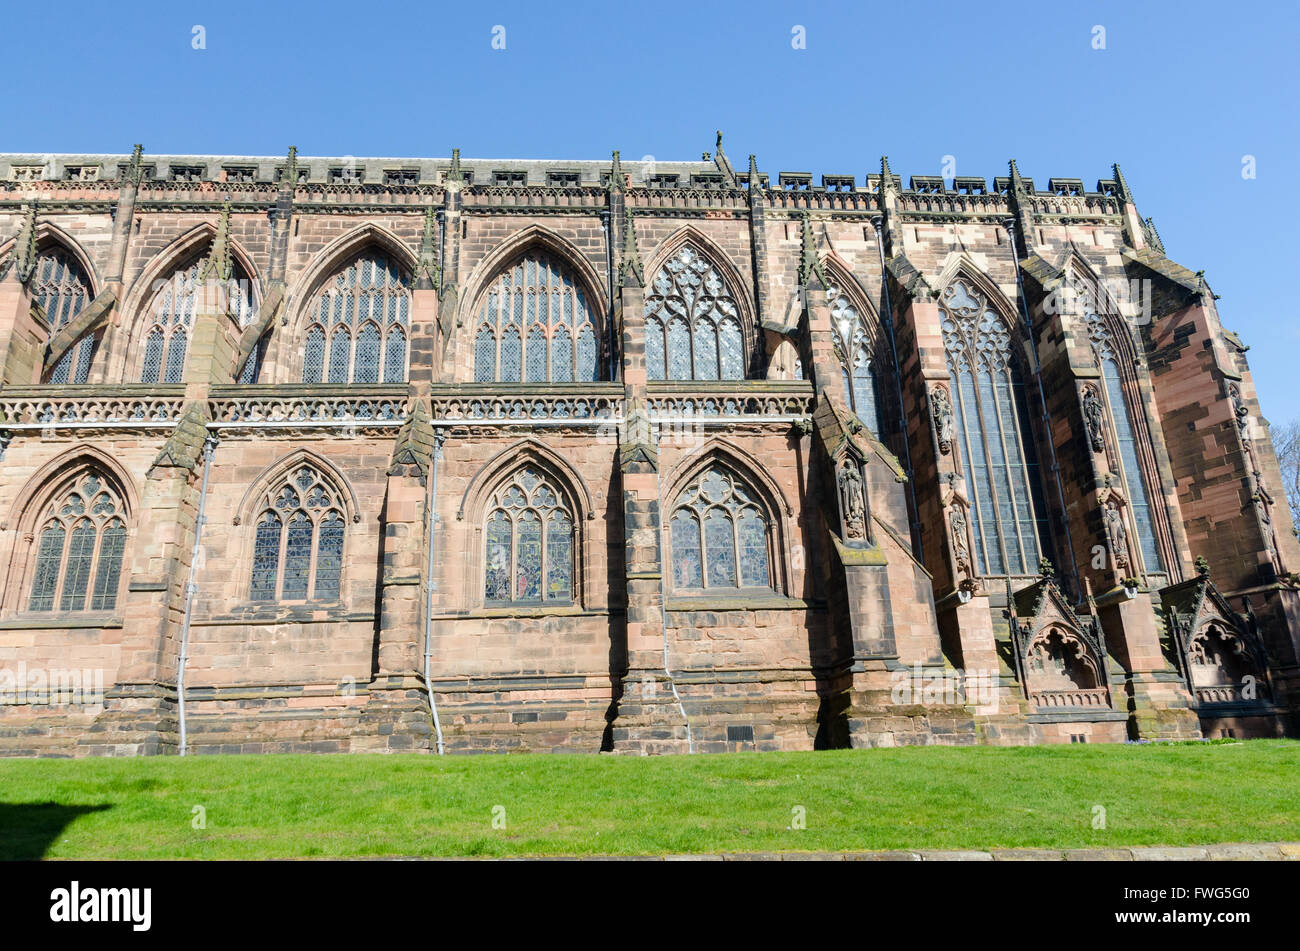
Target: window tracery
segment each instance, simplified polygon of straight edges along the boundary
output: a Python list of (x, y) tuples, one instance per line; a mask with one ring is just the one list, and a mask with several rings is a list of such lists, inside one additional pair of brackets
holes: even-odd
[(116, 605), (127, 533), (124, 507), (120, 496), (111, 483), (97, 470), (90, 467), (66, 482), (65, 487), (54, 495), (42, 519), (36, 542), (35, 562), (27, 610), (39, 612), (111, 611)]
[(485, 602), (491, 605), (524, 604), (566, 604), (575, 601), (575, 528), (571, 509), (553, 481), (536, 468), (529, 466), (518, 470), (494, 492), (489, 503), (485, 527)]
[(266, 490), (254, 526), (254, 546), (249, 598), (254, 602), (317, 600), (333, 600), (340, 596), (345, 528), (344, 507), (336, 489), (313, 465), (299, 465)]
[(584, 292), (570, 271), (548, 256), (532, 252), (501, 272), (493, 281), (481, 307), (475, 341), (475, 382), (590, 382), (598, 380), (598, 349), (594, 319)]
[(1045, 503), (1022, 377), (1012, 354), (1012, 336), (1006, 322), (969, 283), (957, 279), (944, 290), (940, 300), (941, 328), (949, 366), (955, 433), (972, 491), (972, 529), (978, 573), (986, 575), (1030, 575), (1036, 573), (1047, 532)]
[(645, 303), (646, 364), (648, 380), (740, 380), (746, 376), (746, 361), (738, 307), (732, 290), (716, 268), (692, 245), (686, 244), (660, 268), (653, 281)]
[(381, 383), (404, 382), (407, 378), (408, 340), (410, 325), (410, 277), (395, 262), (373, 248), (362, 253), (333, 277), (317, 295), (304, 341), (303, 383)]

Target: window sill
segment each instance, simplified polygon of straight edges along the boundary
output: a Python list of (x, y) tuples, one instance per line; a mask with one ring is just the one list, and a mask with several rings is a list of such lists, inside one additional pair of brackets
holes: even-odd
[(772, 610), (778, 611), (785, 610), (793, 611), (808, 610), (808, 604), (801, 599), (786, 597), (773, 592), (766, 594), (756, 593), (752, 594), (740, 593), (725, 595), (680, 595), (667, 599), (666, 610), (670, 612), (722, 612)]
[(102, 613), (84, 614), (43, 615), (39, 616), (19, 616), (0, 620), (0, 630), (70, 629), (68, 628), (86, 629), (122, 628), (124, 624), (122, 617)]
[(226, 613), (202, 618), (195, 616), (195, 624), (234, 624), (289, 622), (330, 622), (348, 620), (368, 620), (374, 617), (373, 612), (351, 612), (343, 601), (329, 601), (281, 602), (247, 602)]
[(570, 603), (551, 605), (528, 603), (518, 604), (489, 604), (476, 611), (471, 612), (468, 616), (489, 618), (500, 617), (535, 617), (558, 616), (575, 616), (593, 613), (584, 610), (581, 606)]

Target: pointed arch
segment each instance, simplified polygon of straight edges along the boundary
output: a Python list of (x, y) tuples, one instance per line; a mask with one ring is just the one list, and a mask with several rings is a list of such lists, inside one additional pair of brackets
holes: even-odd
[(5, 607), (7, 612), (102, 612), (115, 610), (123, 587), (125, 555), (134, 536), (138, 500), (133, 482), (114, 458), (94, 447), (77, 447), (49, 461), (32, 475), (19, 493), (7, 525), (14, 525), (5, 586)]
[(823, 253), (822, 262), (827, 275), (849, 296), (870, 335), (874, 338), (882, 337), (883, 332), (876, 302), (855, 274), (850, 264), (832, 248)]
[[(66, 334), (82, 312), (96, 298), (100, 285), (89, 258), (77, 242), (64, 232), (47, 222), (41, 222), (36, 229), (38, 261), (28, 284), (33, 302), (40, 306), (48, 324), (47, 348), (62, 333)], [(43, 375), (42, 382), (62, 384), (87, 383), (91, 366), (104, 331), (100, 328), (82, 335), (64, 350), (57, 362)]]
[(326, 460), (311, 451), (299, 450), (278, 461), (264, 472), (241, 501), (236, 522), (248, 521), (242, 545), (246, 555), (239, 563), (245, 567), (246, 600), (253, 604), (339, 600), (346, 596), (348, 525), (359, 520), (349, 483)]
[(1019, 316), (1019, 309), (1013, 300), (1009, 298), (1000, 285), (989, 276), (966, 250), (949, 254), (931, 286), (935, 289), (938, 299), (942, 300), (944, 293), (951, 284), (960, 279), (965, 281), (979, 291), (1002, 319), (1016, 344), (1015, 348), (1017, 359), (1023, 363), (1024, 328)]
[(886, 423), (893, 418), (894, 401), (891, 383), (896, 371), (874, 305), (846, 264), (832, 252), (824, 256), (823, 263), (828, 282), (826, 294), (831, 313), (832, 345), (840, 361), (846, 400), (851, 408), (877, 439), (886, 439), (892, 427)]
[(969, 270), (956, 255), (950, 258), (938, 296), (940, 326), (948, 366), (957, 464), (970, 485), (976, 573), (982, 576), (1034, 576), (1043, 553), (1051, 550), (1047, 507), (1037, 443), (1025, 390), (1028, 374), (1013, 309), (993, 283), (978, 270)]
[(82, 466), (94, 466), (103, 470), (114, 482), (132, 516), (139, 510), (139, 496), (133, 478), (115, 457), (93, 445), (86, 445), (71, 448), (46, 462), (29, 477), (16, 497), (7, 519), (0, 523), (0, 532), (12, 528), (17, 534), (28, 530), (38, 515), (31, 512), (46, 501), (42, 493), (52, 493), (55, 489), (52, 484), (58, 482), (68, 472)]
[(602, 277), (570, 240), (539, 224), (530, 224), (501, 241), (477, 263), (463, 284), (465, 292), (461, 297), (461, 313), (457, 316), (469, 327), (476, 319), (487, 292), (495, 276), (531, 249), (536, 248), (559, 258), (581, 279), (591, 307), (598, 320), (597, 330), (602, 330), (609, 307), (609, 298)]
[[(1082, 300), (1088, 313), (1094, 313), (1102, 319), (1101, 329), (1109, 336), (1109, 346), (1115, 350), (1120, 365), (1129, 380), (1136, 378), (1130, 371), (1138, 355), (1133, 334), (1120, 312), (1119, 304), (1093, 267), (1076, 249), (1071, 248), (1061, 268), (1065, 280), (1072, 282), (1076, 287), (1080, 284), (1087, 286)], [(1087, 320), (1083, 312), (1076, 315), (1080, 322), (1075, 331), (1089, 336), (1089, 342), (1095, 346), (1093, 328)]]
[(789, 547), (792, 511), (783, 493), (759, 462), (742, 449), (714, 437), (682, 460), (668, 474), (661, 497), (661, 545), (674, 591), (698, 594), (712, 590), (768, 589), (784, 595), (790, 590)]
[[(137, 382), (148, 368), (150, 349), (146, 344), (156, 324), (152, 306), (166, 290), (166, 285), (180, 282), (183, 286), (186, 269), (193, 269), (206, 253), (217, 233), (216, 223), (205, 221), (181, 234), (154, 256), (139, 272), (124, 296), (120, 310), (123, 318), (116, 333), (115, 353), (110, 354), (107, 373), (130, 382)], [(232, 279), (245, 321), (253, 319), (261, 297), (261, 282), (251, 256), (234, 236), (228, 237), (234, 269)], [(164, 367), (158, 376), (160, 381), (167, 375)]]
[(581, 605), (592, 566), (585, 524), (596, 516), (584, 480), (570, 463), (548, 447), (530, 437), (493, 456), (471, 479), (462, 497), (456, 520), (466, 523), (467, 541), (464, 547), (467, 604), (503, 608), (519, 605)]
[[(608, 330), (609, 301), (602, 278), (584, 255), (567, 239), (535, 223), (507, 237), (477, 263), (465, 284), (466, 293), (460, 297), (459, 342), (469, 350), (470, 379), (476, 382), (521, 381), (585, 382), (608, 378), (610, 340)], [(520, 335), (520, 371), (515, 373), (513, 336), (507, 337), (509, 327)], [(532, 332), (540, 328), (547, 348), (523, 346)], [(535, 262), (544, 262), (549, 279), (536, 280), (542, 267)], [(549, 287), (548, 295), (539, 295), (541, 289)], [(529, 272), (518, 270), (529, 263)], [(522, 305), (516, 313), (516, 295), (518, 300)]]
[[(649, 257), (645, 272), (648, 282), (646, 293), (648, 321), (651, 310), (656, 280), (665, 266), (686, 248), (690, 248), (716, 270), (728, 290), (737, 310), (742, 351), (744, 358), (742, 378), (754, 378), (760, 369), (760, 336), (754, 304), (754, 291), (751, 282), (745, 277), (726, 252), (715, 240), (693, 225), (688, 224), (681, 227), (663, 240)], [(666, 378), (672, 378), (671, 373), (666, 373)]]
[(1081, 306), (1073, 313), (1075, 332), (1087, 338), (1086, 345), (1101, 376), (1096, 385), (1086, 384), (1081, 388), (1085, 428), (1092, 427), (1093, 450), (1105, 452), (1107, 469), (1118, 478), (1129, 530), (1136, 539), (1142, 574), (1164, 574), (1169, 564), (1176, 564), (1169, 515), (1164, 505), (1152, 441), (1152, 430), (1142, 397), (1133, 337), (1112, 295), (1075, 248), (1069, 254), (1063, 270)]
[(369, 247), (374, 247), (393, 258), (406, 276), (413, 274), (418, 263), (415, 255), (407, 244), (391, 230), (373, 222), (365, 222), (345, 233), (317, 253), (312, 261), (289, 290), (286, 298), (291, 302), (287, 318), (288, 339), (296, 342), (313, 317), (312, 303), (327, 281)]
[[(36, 241), (38, 252), (42, 252), (55, 245), (59, 246), (73, 256), (87, 276), (91, 288), (92, 298), (103, 289), (103, 279), (93, 261), (80, 242), (65, 230), (48, 220), (39, 220), (36, 227)], [(0, 249), (0, 259), (8, 246)]]
[(351, 230), (320, 252), (290, 293), (291, 306), (285, 332), (275, 333), (276, 366), (282, 379), (311, 383), (399, 383), (408, 380), (408, 359), (411, 328), (414, 257), (407, 246), (391, 232), (369, 221)]
[(354, 524), (362, 522), (362, 514), (355, 491), (350, 481), (333, 461), (310, 449), (299, 448), (282, 457), (269, 465), (251, 481), (236, 509), (233, 524), (238, 525), (246, 524), (253, 515), (260, 495), (271, 485), (283, 479), (295, 468), (305, 464), (317, 468), (333, 485), (340, 495), (348, 524)]
[(534, 465), (548, 472), (562, 485), (572, 504), (575, 517), (579, 522), (595, 519), (595, 507), (584, 479), (567, 459), (536, 439), (530, 437), (515, 443), (499, 452), (486, 462), (470, 480), (463, 494), (457, 513), (457, 520), (475, 520), (481, 517), (489, 493), (507, 473), (526, 465)]

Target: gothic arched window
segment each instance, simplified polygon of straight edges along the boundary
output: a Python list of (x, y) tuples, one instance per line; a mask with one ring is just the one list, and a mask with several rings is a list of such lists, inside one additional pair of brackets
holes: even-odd
[(1106, 318), (1095, 313), (1087, 313), (1086, 320), (1094, 356), (1102, 375), (1101, 398), (1115, 441), (1120, 479), (1133, 519), (1145, 568), (1148, 572), (1162, 572), (1163, 568), (1158, 546), (1152, 509), (1138, 454), (1137, 437), (1120, 370), (1120, 365)]
[(1047, 534), (1045, 503), (1023, 380), (1012, 352), (1012, 336), (1008, 325), (978, 292), (959, 279), (944, 289), (940, 303), (942, 332), (950, 374), (954, 420), (974, 509), (971, 521), (979, 573), (985, 575), (1027, 575), (1036, 573)]
[[(69, 251), (59, 246), (54, 246), (41, 253), (30, 285), (32, 301), (41, 307), (48, 321), (50, 340), (77, 316), (91, 299), (91, 286), (84, 269)], [(50, 373), (48, 383), (85, 383), (96, 346), (95, 334), (87, 334), (78, 342), (66, 350)]]
[(106, 478), (93, 468), (80, 472), (55, 494), (42, 518), (36, 539), (35, 560), (28, 606), (29, 611), (47, 612), (110, 611), (116, 606), (127, 533), (124, 508), (120, 495)]
[(598, 349), (594, 320), (585, 295), (569, 270), (545, 255), (530, 253), (494, 278), (481, 307), (475, 341), (474, 382), (592, 382), (598, 380)]
[(731, 469), (715, 463), (691, 480), (675, 502), (670, 525), (674, 588), (679, 591), (725, 590), (767, 588), (772, 586), (768, 521), (765, 511), (747, 485)]
[(535, 468), (526, 467), (517, 471), (496, 490), (488, 506), (485, 528), (485, 602), (497, 605), (528, 603), (561, 604), (574, 602), (575, 527), (570, 508), (553, 482)]
[(854, 412), (878, 439), (883, 431), (881, 413), (882, 403), (878, 380), (874, 365), (873, 350), (864, 325), (856, 309), (840, 287), (831, 284), (825, 292), (830, 303), (833, 345), (840, 360), (846, 395)]
[(307, 383), (393, 383), (406, 382), (410, 300), (410, 277), (395, 263), (374, 249), (364, 252), (326, 284), (313, 305), (313, 318), (307, 330), (304, 345), (303, 381)]
[(649, 380), (739, 380), (746, 376), (746, 362), (739, 312), (733, 293), (717, 269), (691, 245), (687, 244), (662, 266), (655, 276), (645, 302), (646, 366)]
[(315, 467), (303, 463), (273, 485), (265, 494), (254, 524), (254, 549), (249, 599), (253, 601), (333, 600), (339, 598), (345, 529), (344, 507), (335, 488)]
[[(155, 292), (148, 306), (150, 324), (145, 336), (141, 383), (178, 383), (182, 381), (190, 333), (196, 312), (205, 302), (202, 297), (205, 292), (199, 282), (199, 273), (207, 258), (201, 255), (189, 264), (176, 270)], [(233, 264), (230, 278), (221, 291), (223, 299), (213, 303), (229, 308), (242, 328), (255, 318), (251, 279), (236, 259)], [(241, 373), (239, 382), (256, 382), (248, 376), (256, 372), (258, 354), (255, 353)]]

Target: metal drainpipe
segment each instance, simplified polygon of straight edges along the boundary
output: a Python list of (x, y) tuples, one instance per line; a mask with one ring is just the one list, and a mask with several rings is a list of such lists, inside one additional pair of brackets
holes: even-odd
[(910, 442), (907, 432), (907, 423), (904, 405), (904, 395), (892, 316), (892, 304), (890, 298), (883, 251), (882, 218), (876, 217), (871, 220), (876, 234), (881, 273), (885, 326), (891, 352), (899, 415), (898, 422), (905, 452), (904, 463), (907, 480), (907, 497), (911, 511), (914, 554), (921, 567), (925, 567), (923, 547), (920, 543), (920, 520), (915, 494), (915, 486), (910, 457)]
[(1041, 419), (1046, 431), (1053, 476), (1056, 484), (1064, 529), (1067, 549), (1075, 591), (1076, 604), (1081, 604), (1083, 600), (1078, 568), (1073, 547), (1072, 536), (1057, 456), (1051, 430), (1050, 418), (1047, 407), (1033, 325), (1028, 312), (1015, 245), (1015, 219), (1006, 219), (1003, 223), (1010, 236), (1009, 246), (1018, 292), (1018, 307), (1026, 330), (1037, 388), (1040, 399)]
[(179, 733), (179, 756), (187, 755), (187, 735), (185, 697), (185, 673), (188, 656), (188, 644), (191, 621), (192, 600), (196, 591), (195, 574), (200, 550), (202, 530), (206, 520), (205, 514), (206, 496), (212, 456), (218, 441), (216, 435), (210, 432), (206, 436), (203, 448), (204, 461), (199, 500), (195, 524), (195, 535), (185, 592), (182, 634), (178, 662), (177, 682)]
[(615, 293), (612, 237), (611, 233), (612, 221), (610, 212), (606, 210), (601, 212), (602, 224), (606, 242), (607, 272), (607, 283), (610, 295), (609, 304), (607, 311), (608, 336), (608, 353), (607, 364), (608, 378), (611, 382), (616, 380), (615, 369), (615, 331), (613, 318), (615, 309), (614, 300)]
[(426, 512), (426, 540), (429, 553), (426, 580), (426, 600), (424, 676), (435, 731), (437, 755), (443, 755), (445, 751), (443, 735), (431, 681), (432, 621), (434, 593), (436, 586), (434, 578), (435, 564), (435, 536), (437, 520), (436, 507), (438, 468), (445, 436), (439, 430), (435, 435), (435, 443)]
[[(660, 549), (660, 572), (661, 618), (663, 633), (663, 656), (665, 673), (668, 677), (674, 699), (677, 704), (686, 729), (688, 744), (688, 753), (694, 754), (693, 732), (669, 666), (668, 619), (666, 604), (666, 583), (662, 553), (662, 523), (658, 542)], [(658, 466), (656, 464), (656, 487), (660, 502), (660, 508), (662, 516), (662, 491)]]

